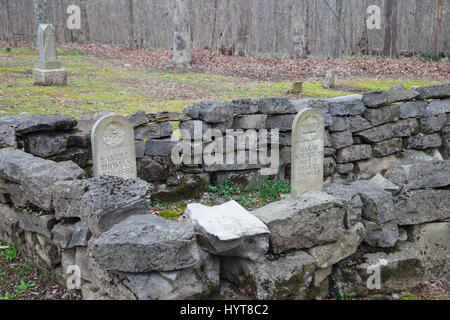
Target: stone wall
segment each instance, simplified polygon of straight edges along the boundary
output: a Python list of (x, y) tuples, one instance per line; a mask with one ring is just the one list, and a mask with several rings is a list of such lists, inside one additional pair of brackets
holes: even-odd
[[(356, 292), (361, 295), (405, 290), (430, 277), (450, 277), (450, 166), (448, 142), (449, 85), (408, 91), (398, 86), (384, 92), (334, 99), (289, 101), (285, 99), (244, 100), (218, 103), (201, 103), (187, 109), (185, 115), (167, 113), (149, 114), (140, 111), (128, 117), (135, 127), (139, 178), (129, 180), (113, 177), (92, 178), (90, 171), (90, 131), (98, 116), (76, 120), (71, 117), (27, 114), (0, 118), (0, 236), (0, 240), (12, 243), (31, 261), (47, 265), (65, 282), (68, 266), (77, 265), (81, 272), (83, 298), (88, 299), (179, 299), (210, 297), (227, 290), (229, 283), (236, 284), (247, 297), (265, 299), (304, 299), (328, 293), (334, 284), (347, 293)], [(222, 130), (229, 126), (247, 129), (280, 128), (280, 150), (289, 149), (291, 119), (304, 105), (324, 111), (328, 137), (326, 157), (331, 164), (323, 192), (308, 192), (299, 197), (273, 203), (250, 213), (234, 202), (211, 208), (191, 203), (186, 212), (187, 222), (174, 222), (149, 214), (150, 200), (163, 198), (172, 199), (198, 193), (212, 175), (246, 173), (242, 176), (259, 175), (258, 168), (235, 167), (217, 171), (205, 165), (175, 166), (170, 160), (170, 153), (175, 142), (168, 140), (173, 131), (169, 121), (181, 121), (180, 128), (189, 128), (193, 121), (201, 121), (202, 125)], [(368, 269), (381, 262), (386, 261), (381, 270), (381, 289), (367, 289)]]

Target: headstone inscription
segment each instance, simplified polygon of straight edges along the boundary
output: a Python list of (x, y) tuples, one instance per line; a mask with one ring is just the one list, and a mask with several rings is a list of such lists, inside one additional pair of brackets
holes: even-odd
[(39, 49), (39, 61), (37, 62), (33, 71), (34, 85), (53, 86), (62, 86), (67, 84), (67, 74), (65, 69), (61, 68), (61, 62), (57, 59), (56, 38), (56, 32), (54, 26), (50, 24), (40, 24), (37, 33), (37, 42)]
[(323, 187), (324, 142), (325, 134), (325, 121), (321, 112), (314, 109), (307, 108), (300, 111), (295, 118), (293, 122), (292, 134), (291, 175), (291, 195), (296, 196), (308, 191), (321, 191)]
[(126, 179), (137, 178), (136, 155), (134, 133), (133, 125), (127, 119), (122, 116), (116, 115), (106, 115), (98, 120), (94, 126), (91, 133), (91, 138), (93, 157), (93, 169), (95, 177), (100, 176), (108, 175), (121, 177)]

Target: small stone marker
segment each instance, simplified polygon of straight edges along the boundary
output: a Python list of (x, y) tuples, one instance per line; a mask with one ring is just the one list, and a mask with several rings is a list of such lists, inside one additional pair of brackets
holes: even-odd
[(320, 111), (308, 108), (299, 112), (293, 121), (292, 136), (291, 187), (291, 195), (296, 196), (308, 191), (321, 191), (323, 186), (323, 176), (325, 125), (324, 117)]
[(33, 79), (35, 85), (50, 86), (63, 86), (67, 84), (67, 74), (65, 69), (61, 68), (61, 62), (57, 59), (56, 40), (56, 34), (54, 26), (50, 24), (40, 24), (37, 33), (37, 41), (39, 49), (39, 61), (37, 62), (33, 71)]
[(334, 88), (335, 84), (335, 71), (333, 70), (329, 70), (326, 76), (326, 80), (323, 86), (326, 89), (330, 89)]
[(116, 115), (106, 115), (98, 120), (95, 124), (92, 130), (91, 137), (93, 157), (93, 168), (95, 177), (107, 175), (120, 177), (128, 179), (137, 177), (136, 157), (134, 133), (133, 125), (127, 119), (122, 116)]

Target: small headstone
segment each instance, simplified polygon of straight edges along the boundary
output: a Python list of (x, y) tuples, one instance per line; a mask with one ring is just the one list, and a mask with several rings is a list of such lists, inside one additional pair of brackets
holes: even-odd
[(293, 121), (292, 134), (292, 144), (291, 183), (291, 195), (296, 196), (308, 191), (321, 191), (323, 186), (324, 167), (323, 169), (324, 158), (325, 121), (321, 112), (314, 109), (306, 108), (299, 112)]
[(35, 68), (33, 71), (33, 79), (35, 85), (53, 86), (62, 86), (67, 84), (67, 74), (65, 69), (61, 68), (61, 62), (57, 59), (56, 38), (56, 34), (54, 26), (50, 24), (40, 24), (37, 33), (37, 42), (39, 49), (39, 60), (36, 64)]
[(125, 179), (137, 178), (136, 155), (134, 133), (133, 125), (127, 119), (122, 116), (116, 115), (106, 115), (98, 120), (94, 126), (91, 134), (91, 138), (93, 157), (93, 171), (95, 177), (108, 175), (121, 177)]
[(293, 87), (291, 91), (288, 92), (291, 94), (301, 94), (302, 92), (303, 86), (303, 82), (294, 82), (293, 85)]
[(335, 71), (333, 70), (329, 70), (326, 76), (326, 80), (323, 86), (326, 89), (330, 89), (334, 88), (335, 84)]

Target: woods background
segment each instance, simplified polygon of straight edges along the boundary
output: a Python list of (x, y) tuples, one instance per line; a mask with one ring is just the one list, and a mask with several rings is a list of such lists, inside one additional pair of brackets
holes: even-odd
[[(398, 51), (407, 54), (419, 54), (433, 52), (450, 52), (450, 0), (241, 0), (186, 0), (187, 16), (193, 48), (230, 48), (233, 44), (233, 36), (247, 39), (244, 50), (251, 54), (265, 53), (285, 55), (291, 54), (297, 41), (306, 52), (300, 52), (298, 56), (309, 54), (325, 56), (334, 56), (342, 54), (383, 54), (387, 36), (391, 35)], [(77, 42), (89, 42), (101, 44), (112, 44), (150, 48), (172, 48), (174, 31), (173, 22), (173, 7), (177, 0), (41, 0), (48, 8), (48, 19), (57, 29), (58, 41), (62, 43)], [(19, 42), (31, 43), (35, 41), (36, 27), (35, 9), (32, 0), (0, 0), (0, 39)], [(381, 9), (381, 30), (368, 30), (366, 24), (368, 15), (366, 11), (369, 5), (378, 5)], [(65, 26), (69, 15), (66, 11), (69, 5), (78, 5), (81, 9), (81, 30), (70, 30)]]

